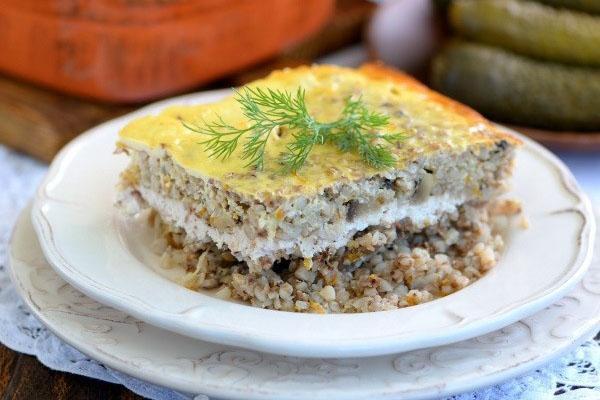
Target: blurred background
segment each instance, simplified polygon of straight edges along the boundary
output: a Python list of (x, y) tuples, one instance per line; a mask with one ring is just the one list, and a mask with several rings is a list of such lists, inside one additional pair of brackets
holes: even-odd
[(472, 107), (493, 120), (508, 125), (550, 147), (572, 168), (582, 185), (595, 199), (600, 199), (600, 0), (393, 0), (373, 2), (360, 0), (77, 0), (0, 0), (0, 143), (48, 163), (65, 143), (94, 125), (130, 111), (146, 103), (179, 94), (215, 88), (237, 86), (268, 74), (271, 70), (315, 62), (356, 66), (376, 59), (410, 73), (430, 86)]

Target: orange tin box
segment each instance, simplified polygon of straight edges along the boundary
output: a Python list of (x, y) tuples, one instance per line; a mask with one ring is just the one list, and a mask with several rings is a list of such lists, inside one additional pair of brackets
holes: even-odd
[(0, 70), (8, 73), (67, 93), (109, 101), (124, 102), (138, 102), (180, 91), (225, 75), (274, 55), (286, 47), (318, 31), (332, 13), (334, 0), (54, 0), (0, 0)]

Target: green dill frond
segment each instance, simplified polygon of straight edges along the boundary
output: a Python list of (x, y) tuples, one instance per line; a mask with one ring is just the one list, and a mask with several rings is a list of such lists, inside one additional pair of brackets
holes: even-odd
[(317, 128), (311, 130), (303, 129), (293, 134), (293, 139), (286, 147), (287, 152), (282, 154), (280, 160), (283, 165), (285, 170), (289, 172), (297, 172), (304, 164), (308, 156), (315, 145), (324, 143), (325, 139), (323, 135), (323, 129), (317, 127)]
[(216, 122), (205, 123), (201, 126), (194, 124), (183, 123), (186, 128), (198, 133), (209, 136), (207, 140), (200, 142), (200, 143), (205, 145), (211, 157), (224, 160), (230, 157), (236, 148), (241, 137), (248, 132), (248, 129), (239, 129), (228, 124), (219, 116)]
[(225, 122), (221, 116), (217, 117), (216, 121), (199, 125), (183, 124), (190, 130), (208, 136), (207, 140), (200, 142), (205, 145), (211, 157), (224, 160), (230, 157), (242, 140), (242, 159), (247, 161), (246, 167), (254, 167), (260, 170), (264, 168), (265, 151), (271, 132), (281, 127), (288, 127), (293, 135), (279, 161), (287, 172), (295, 172), (302, 168), (315, 145), (320, 145), (328, 142), (334, 144), (343, 152), (353, 152), (359, 155), (365, 164), (378, 169), (392, 167), (396, 160), (389, 148), (383, 144), (393, 144), (405, 138), (400, 134), (381, 134), (376, 132), (390, 123), (387, 115), (369, 110), (360, 97), (346, 99), (340, 118), (334, 122), (320, 123), (309, 114), (305, 100), (305, 92), (301, 87), (294, 93), (276, 89), (253, 87), (246, 87), (236, 91), (235, 97), (241, 108), (243, 115), (251, 122), (247, 128), (237, 128)]

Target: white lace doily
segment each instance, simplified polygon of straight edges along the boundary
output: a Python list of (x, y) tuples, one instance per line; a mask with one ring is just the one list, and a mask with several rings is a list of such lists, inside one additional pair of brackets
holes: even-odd
[[(178, 392), (147, 383), (112, 370), (93, 360), (61, 341), (47, 330), (32, 316), (21, 302), (12, 286), (5, 268), (7, 244), (13, 224), (20, 209), (24, 207), (32, 195), (46, 169), (43, 165), (25, 156), (19, 155), (0, 146), (0, 180), (3, 189), (0, 195), (0, 341), (14, 350), (36, 356), (42, 363), (52, 369), (78, 374), (115, 383), (122, 384), (134, 392), (151, 399), (201, 399), (205, 396), (194, 396)], [(514, 399), (523, 400), (544, 399), (591, 400), (600, 398), (600, 335), (593, 340), (587, 342), (572, 352), (539, 369), (519, 378), (474, 392), (450, 397), (454, 400)]]

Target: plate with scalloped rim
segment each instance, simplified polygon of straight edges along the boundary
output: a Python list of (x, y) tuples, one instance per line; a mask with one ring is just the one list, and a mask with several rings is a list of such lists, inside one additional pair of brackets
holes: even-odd
[(224, 90), (187, 95), (153, 104), (126, 116), (101, 124), (78, 137), (63, 149), (51, 164), (49, 171), (35, 197), (32, 220), (46, 258), (63, 279), (93, 299), (161, 328), (206, 341), (284, 355), (316, 357), (351, 357), (380, 355), (446, 344), (475, 337), (493, 331), (534, 313), (560, 298), (580, 280), (590, 262), (595, 223), (589, 202), (564, 164), (543, 147), (515, 132), (525, 143), (518, 153), (513, 188), (509, 196), (521, 199), (530, 222), (530, 229), (514, 231), (508, 239), (508, 245), (498, 265), (475, 283), (451, 295), (426, 303), (397, 310), (368, 313), (317, 315), (266, 310), (220, 299), (184, 288), (161, 274), (156, 259), (150, 258), (150, 240), (143, 241), (130, 218), (124, 217), (114, 206), (118, 176), (128, 162), (125, 156), (113, 154), (117, 133), (128, 121), (141, 115), (157, 113), (167, 105), (211, 102), (230, 92)]
[(264, 399), (290, 400), (381, 399), (420, 399), (444, 396), (479, 388), (522, 374), (539, 366), (592, 336), (600, 327), (600, 242), (596, 246), (598, 254), (583, 279), (563, 298), (535, 314), (494, 332), (455, 344), (377, 357), (340, 359), (311, 359), (271, 355), (196, 340), (154, 327), (95, 301), (77, 291), (58, 276), (46, 261), (35, 236), (27, 208), (21, 215), (12, 236), (9, 255), (11, 277), (19, 294), (36, 316), (58, 336), (87, 355), (115, 369), (140, 379), (189, 393), (218, 398), (253, 400)]

